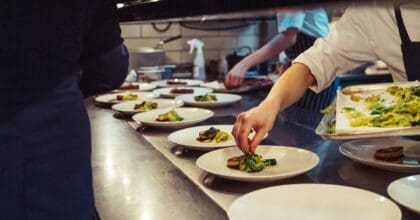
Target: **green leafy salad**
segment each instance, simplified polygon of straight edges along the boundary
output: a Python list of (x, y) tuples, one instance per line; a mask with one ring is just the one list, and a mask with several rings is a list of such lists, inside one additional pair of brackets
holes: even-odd
[(367, 114), (350, 107), (346, 107), (342, 109), (348, 119), (349, 119), (351, 127), (407, 127), (420, 125), (420, 86), (403, 88), (397, 86), (387, 87), (386, 92), (392, 95), (395, 99), (391, 104), (386, 105), (379, 95), (372, 95), (366, 98), (356, 98), (352, 95), (351, 99), (354, 101), (364, 101), (364, 102), (369, 113)]
[(250, 173), (255, 172), (259, 172), (263, 170), (263, 169), (267, 167), (276, 165), (277, 163), (276, 159), (263, 159), (262, 155), (254, 154), (246, 154), (244, 155), (230, 158), (227, 162), (227, 166), (230, 168), (239, 170), (241, 171)]

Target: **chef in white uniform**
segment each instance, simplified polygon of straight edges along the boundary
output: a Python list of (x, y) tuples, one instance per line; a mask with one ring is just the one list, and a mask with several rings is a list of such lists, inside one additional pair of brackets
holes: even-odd
[[(278, 113), (294, 103), (304, 94), (308, 87), (315, 92), (320, 92), (332, 82), (337, 74), (345, 73), (367, 62), (379, 60), (383, 60), (389, 67), (394, 81), (420, 80), (420, 0), (413, 0), (398, 3), (374, 1), (361, 5), (353, 4), (349, 6), (344, 14), (332, 29), (326, 39), (318, 39), (313, 46), (295, 59), (292, 65), (275, 84), (266, 98), (258, 106), (240, 114), (238, 117), (232, 132), (240, 148), (245, 152), (253, 153), (265, 134), (271, 129)], [(248, 140), (248, 135), (254, 129), (257, 133), (252, 140)]]

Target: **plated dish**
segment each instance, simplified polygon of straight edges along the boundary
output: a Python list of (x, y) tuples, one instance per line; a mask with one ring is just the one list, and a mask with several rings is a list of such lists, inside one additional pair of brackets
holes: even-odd
[(241, 100), (242, 98), (241, 96), (233, 94), (215, 93), (205, 93), (207, 94), (202, 94), (198, 95), (194, 94), (181, 95), (176, 97), (176, 99), (181, 100), (188, 105), (200, 107), (204, 107), (208, 108), (213, 107), (218, 107), (222, 106), (231, 105)]
[(195, 124), (206, 120), (215, 114), (211, 111), (206, 109), (194, 108), (186, 108), (180, 107), (182, 108), (171, 108), (157, 109), (142, 113), (138, 113), (133, 115), (132, 119), (138, 123), (148, 126), (160, 127), (169, 128), (178, 128), (187, 126)]
[(170, 79), (168, 80), (160, 80), (151, 82), (152, 84), (157, 86), (158, 87), (171, 87), (188, 86), (199, 86), (204, 82), (200, 80), (186, 79)]
[[(230, 134), (234, 125), (226, 125), (220, 124), (218, 125), (212, 125), (198, 126), (184, 129), (176, 131), (172, 133), (168, 136), (168, 140), (173, 143), (183, 146), (190, 149), (197, 150), (206, 150), (204, 151), (211, 150), (221, 148), (236, 146), (236, 143), (234, 139)], [(224, 140), (221, 136), (217, 142), (213, 137), (210, 141), (202, 141), (198, 140), (200, 137), (200, 133), (205, 133), (203, 132), (208, 131), (212, 128), (217, 129), (224, 133), (224, 135), (227, 135)], [(255, 133), (251, 133), (249, 138), (252, 138)]]
[(148, 99), (150, 100), (142, 101), (143, 100), (137, 101), (131, 101), (119, 103), (112, 106), (112, 110), (113, 109), (122, 113), (129, 114), (134, 114), (136, 113), (148, 111), (153, 109), (166, 108), (174, 108), (181, 107), (184, 103), (180, 100), (166, 99)]
[(261, 145), (257, 149), (256, 154), (260, 155), (264, 158), (272, 159), (276, 159), (276, 165), (267, 167), (260, 172), (253, 172), (249, 173), (238, 170), (232, 169), (227, 166), (227, 162), (230, 158), (244, 155), (237, 147), (224, 148), (209, 152), (199, 157), (196, 162), (196, 165), (208, 173), (228, 179), (251, 182), (262, 182), (273, 181), (288, 178), (302, 174), (314, 168), (319, 163), (319, 158), (315, 153), (302, 149), (293, 147)]
[(207, 88), (211, 88), (217, 92), (224, 93), (242, 93), (256, 90), (267, 87), (272, 86), (274, 82), (270, 79), (262, 78), (247, 78), (243, 81), (242, 85), (236, 88), (226, 88), (223, 82), (213, 81), (214, 82), (203, 83), (202, 86)]
[(148, 91), (152, 90), (156, 88), (156, 85), (155, 85), (148, 83), (129, 82), (128, 82), (125, 82), (116, 90), (117, 92), (122, 91), (133, 90), (144, 91)]
[(169, 87), (167, 88), (163, 88), (155, 89), (153, 92), (160, 94), (160, 96), (168, 98), (173, 98), (180, 95), (187, 94), (198, 95), (202, 95), (213, 92), (212, 91), (212, 90), (207, 88), (193, 87), (179, 87), (173, 88)]
[(396, 202), (418, 214), (420, 214), (420, 175), (414, 175), (399, 179), (394, 181), (388, 186), (387, 191), (391, 198), (396, 201)]
[(98, 96), (95, 99), (96, 102), (104, 104), (114, 104), (123, 102), (127, 101), (144, 100), (155, 98), (159, 95), (158, 94), (150, 92), (137, 92), (132, 91), (128, 92), (125, 92), (111, 93)]
[(253, 220), (258, 219), (271, 220), (288, 219), (299, 220), (303, 219), (318, 220), (371, 220), (375, 219), (379, 220), (401, 220), (402, 216), (400, 209), (395, 203), (385, 197), (372, 192), (351, 187), (337, 185), (321, 184), (292, 184), (271, 187), (260, 189), (244, 195), (234, 201), (228, 209), (227, 214), (230, 220)]
[[(401, 138), (378, 138), (374, 139), (369, 139), (346, 142), (339, 147), (339, 151), (345, 156), (357, 162), (382, 169), (400, 172), (420, 172), (420, 146), (419, 142), (412, 140)], [(397, 148), (389, 152), (381, 152), (382, 149), (390, 149), (390, 147)], [(403, 150), (399, 150), (401, 146)], [(378, 154), (381, 155), (378, 159)]]

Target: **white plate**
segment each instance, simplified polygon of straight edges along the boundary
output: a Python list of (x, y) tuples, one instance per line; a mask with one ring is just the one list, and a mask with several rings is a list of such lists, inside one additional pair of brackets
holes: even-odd
[(113, 90), (117, 92), (132, 91), (149, 91), (155, 89), (157, 86), (153, 84), (149, 83), (145, 83), (131, 82), (132, 85), (138, 85), (139, 87), (139, 89), (119, 89)]
[(184, 118), (184, 121), (172, 122), (160, 122), (155, 120), (159, 114), (164, 114), (174, 108), (166, 108), (164, 109), (160, 109), (152, 110), (147, 112), (135, 114), (132, 118), (135, 121), (144, 125), (149, 126), (169, 128), (176, 128), (183, 127), (195, 124), (206, 120), (215, 114), (211, 111), (206, 109), (194, 108), (176, 108), (174, 109), (180, 116)]
[[(398, 138), (377, 138), (375, 139), (370, 139), (353, 141), (347, 142), (343, 144), (339, 147), (339, 151), (345, 156), (353, 160), (363, 164), (387, 170), (402, 172), (420, 172), (420, 142), (415, 141), (406, 139)], [(419, 164), (404, 164), (400, 162), (391, 162), (379, 160), (375, 159), (374, 154), (376, 150), (383, 148), (391, 147), (392, 146), (400, 146), (404, 147), (404, 155), (407, 157), (411, 157), (419, 162)]]
[(199, 86), (204, 82), (200, 80), (184, 79), (175, 79), (184, 82), (188, 83), (184, 85), (174, 85), (166, 84), (168, 83), (166, 82), (170, 80), (160, 80), (151, 82), (153, 84), (159, 87), (171, 87), (194, 86)]
[(241, 96), (232, 94), (214, 93), (209, 94), (211, 95), (215, 95), (217, 100), (218, 101), (212, 102), (199, 102), (194, 100), (194, 97), (198, 95), (190, 94), (180, 95), (175, 98), (181, 100), (185, 103), (189, 105), (200, 107), (217, 107), (229, 105), (233, 104), (239, 101), (243, 98)]
[[(174, 94), (170, 92), (170, 91), (175, 88), (168, 87), (166, 88), (155, 89), (153, 92), (160, 94), (160, 96), (168, 98), (173, 98), (180, 95), (185, 95), (183, 94)], [(193, 95), (203, 95), (209, 93), (210, 93), (213, 91), (212, 89), (196, 87), (177, 87), (180, 89), (184, 88), (187, 89), (193, 89), (194, 91), (195, 92), (191, 94)]]
[[(141, 112), (142, 111), (136, 110), (133, 109), (136, 104), (140, 104), (145, 101), (141, 100), (138, 100), (140, 101), (128, 101), (113, 105), (112, 108), (113, 109), (120, 112), (128, 114), (133, 114)], [(166, 108), (174, 108), (181, 107), (184, 103), (180, 100), (166, 99), (151, 99), (148, 101), (151, 101), (157, 103), (158, 105), (157, 109)]]
[[(211, 150), (221, 148), (236, 146), (236, 143), (232, 135), (232, 139), (224, 142), (218, 143), (214, 142), (208, 143), (201, 142), (196, 139), (200, 131), (206, 130), (212, 127), (220, 129), (222, 131), (227, 132), (230, 136), (233, 126), (234, 125), (207, 125), (203, 126), (198, 126), (184, 129), (176, 131), (172, 133), (168, 136), (168, 140), (173, 143), (184, 146), (190, 149), (199, 150)], [(255, 134), (253, 133), (249, 135), (251, 139)]]
[(410, 176), (399, 179), (393, 182), (388, 186), (387, 191), (391, 198), (403, 206), (419, 214), (420, 214), (420, 175), (413, 175), (415, 176)]
[(261, 155), (264, 158), (269, 159), (273, 158), (277, 160), (277, 165), (271, 167), (267, 167), (260, 172), (250, 173), (240, 171), (229, 168), (226, 165), (228, 159), (235, 156), (239, 156), (244, 154), (237, 147), (233, 147), (221, 149), (209, 152), (199, 157), (196, 162), (196, 165), (207, 172), (228, 179), (252, 182), (263, 182), (279, 180), (299, 175), (310, 170), (318, 164), (319, 158), (315, 153), (302, 149), (294, 147), (261, 145), (257, 148), (256, 153)]
[(292, 184), (290, 185), (285, 185), (270, 187), (254, 191), (243, 196), (234, 201), (227, 211), (229, 219), (234, 220), (254, 220), (258, 219), (265, 220), (399, 220), (403, 217), (398, 206), (390, 200), (383, 196), (364, 190), (356, 188), (344, 186), (323, 184)]
[(116, 99), (117, 95), (123, 95), (129, 93), (135, 94), (138, 96), (137, 100), (145, 100), (155, 98), (159, 96), (158, 94), (150, 92), (135, 92), (131, 91), (129, 92), (127, 91), (125, 92), (111, 93), (98, 96), (95, 99), (96, 102), (106, 104), (116, 104), (124, 101), (117, 101)]

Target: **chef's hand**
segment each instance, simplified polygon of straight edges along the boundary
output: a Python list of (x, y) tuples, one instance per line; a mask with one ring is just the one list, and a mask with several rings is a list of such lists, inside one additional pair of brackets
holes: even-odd
[[(277, 111), (273, 110), (273, 108), (268, 105), (261, 105), (244, 112), (240, 113), (238, 116), (232, 131), (232, 135), (233, 135), (238, 146), (244, 153), (249, 153), (254, 154), (257, 147), (264, 137), (272, 128), (277, 115)], [(252, 140), (249, 139), (249, 134), (253, 132), (254, 130), (256, 133)]]
[(248, 70), (242, 63), (237, 63), (227, 74), (225, 80), (225, 87), (229, 89), (234, 88), (240, 87)]

